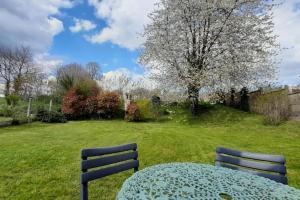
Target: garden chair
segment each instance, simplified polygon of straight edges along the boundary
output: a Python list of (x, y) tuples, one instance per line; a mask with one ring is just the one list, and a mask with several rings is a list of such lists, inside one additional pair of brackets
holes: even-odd
[(225, 167), (233, 169), (251, 173), (260, 176), (264, 177), (283, 184), (288, 184), (288, 181), (286, 175), (285, 159), (283, 156), (277, 155), (260, 154), (256, 153), (244, 152), (221, 147), (216, 148), (216, 156), (215, 165), (218, 166)]
[[(137, 160), (138, 156), (137, 148), (137, 144), (126, 144), (124, 145), (101, 148), (97, 148), (83, 149), (81, 152), (81, 159), (82, 157), (81, 166), (81, 193), (80, 191), (81, 200), (88, 200), (88, 182), (110, 175), (114, 174), (131, 169), (134, 169), (134, 172), (138, 171), (139, 161)], [(98, 157), (94, 159), (87, 159), (91, 157)], [(90, 170), (94, 168), (98, 168), (94, 170)], [(113, 166), (106, 166), (111, 165)]]

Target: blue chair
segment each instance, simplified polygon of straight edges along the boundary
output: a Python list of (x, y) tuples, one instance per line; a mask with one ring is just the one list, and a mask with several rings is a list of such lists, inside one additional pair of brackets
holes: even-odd
[[(137, 144), (127, 144), (123, 145), (110, 147), (100, 148), (82, 149), (81, 154), (82, 161), (81, 162), (81, 190), (80, 195), (81, 200), (88, 200), (88, 182), (107, 176), (114, 174), (131, 169), (134, 169), (134, 172), (137, 172), (139, 165), (137, 148)], [(98, 157), (94, 159), (87, 159), (91, 157)], [(90, 170), (94, 168), (98, 168), (94, 170)], [(106, 166), (111, 165), (113, 166)]]
[(260, 176), (264, 177), (283, 184), (288, 184), (288, 180), (286, 176), (287, 173), (285, 165), (285, 159), (283, 156), (277, 155), (260, 154), (256, 153), (244, 152), (221, 147), (217, 147), (216, 151), (216, 155), (215, 164), (217, 166), (225, 167), (233, 169), (251, 173)]

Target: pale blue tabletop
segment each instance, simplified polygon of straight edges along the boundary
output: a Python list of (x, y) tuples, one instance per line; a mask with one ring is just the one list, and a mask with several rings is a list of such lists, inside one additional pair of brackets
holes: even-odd
[(154, 199), (159, 200), (186, 200), (197, 199), (216, 200), (220, 199), (267, 200), (279, 199), (294, 200), (300, 200), (300, 190), (276, 182), (268, 179), (247, 173), (220, 167), (216, 167), (211, 165), (198, 164), (194, 163), (171, 163), (169, 164), (162, 164), (146, 168), (136, 173), (126, 180), (117, 196), (116, 200), (150, 200)]

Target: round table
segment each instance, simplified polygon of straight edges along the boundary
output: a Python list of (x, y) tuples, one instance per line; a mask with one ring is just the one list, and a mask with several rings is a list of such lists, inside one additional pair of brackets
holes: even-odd
[(245, 199), (258, 200), (267, 199), (265, 200), (277, 199), (300, 200), (300, 190), (276, 182), (265, 178), (247, 173), (216, 166), (192, 163), (172, 163), (168, 164), (162, 164), (146, 168), (136, 173), (126, 180), (117, 196), (117, 200), (146, 200), (150, 199), (165, 200), (170, 200), (211, 199)]

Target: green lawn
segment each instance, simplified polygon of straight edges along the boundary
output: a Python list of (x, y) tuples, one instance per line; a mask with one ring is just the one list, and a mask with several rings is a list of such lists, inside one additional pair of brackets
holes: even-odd
[[(138, 143), (141, 168), (161, 163), (178, 162), (214, 163), (215, 148), (219, 145), (243, 150), (285, 155), (287, 159), (288, 176), (290, 185), (300, 189), (300, 122), (289, 122), (276, 127), (263, 125), (262, 118), (256, 115), (244, 113), (223, 107), (218, 107), (204, 114), (198, 119), (192, 119), (184, 112), (178, 110), (166, 120), (161, 122), (131, 123), (119, 120), (111, 121), (87, 121), (69, 122), (65, 124), (49, 124), (35, 123), (31, 125), (4, 128), (0, 129), (0, 199), (79, 199), (80, 149), (88, 147), (100, 147), (134, 142)], [(90, 199), (113, 199), (124, 181), (133, 172), (129, 171), (101, 179), (90, 184)]]

